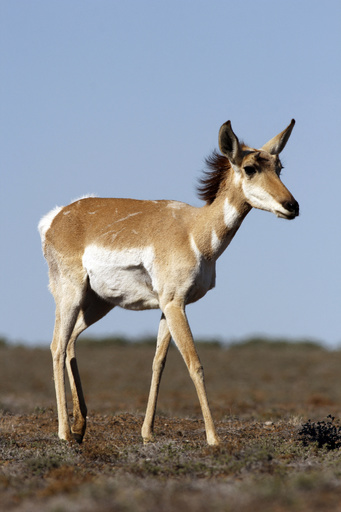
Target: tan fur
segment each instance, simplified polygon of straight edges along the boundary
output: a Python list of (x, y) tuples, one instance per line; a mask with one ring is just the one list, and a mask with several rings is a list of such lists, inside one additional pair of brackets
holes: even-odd
[[(127, 199), (84, 198), (45, 216), (40, 223), (43, 250), (49, 266), (50, 288), (56, 303), (55, 329), (51, 346), (58, 411), (60, 439), (81, 441), (85, 433), (87, 412), (75, 355), (75, 343), (80, 333), (117, 306), (133, 309), (160, 308), (162, 312), (153, 367), (151, 386), (142, 433), (145, 442), (151, 441), (159, 386), (170, 340), (172, 336), (183, 357), (197, 391), (206, 427), (207, 443), (214, 445), (219, 443), (206, 396), (203, 370), (193, 342), (185, 311), (186, 304), (198, 300), (215, 286), (215, 262), (228, 245), (252, 206), (268, 210), (286, 218), (294, 218), (298, 213), (298, 204), (279, 179), (280, 165), (278, 154), (284, 147), (292, 129), (293, 124), (266, 145), (272, 151), (258, 150), (240, 144), (228, 121), (220, 130), (219, 141), (224, 157), (220, 155), (220, 161), (225, 162), (223, 173), (215, 172), (214, 198), (211, 187), (207, 204), (199, 208), (174, 201), (142, 201)], [(67, 369), (72, 392), (74, 421), (70, 430), (65, 395), (65, 365)], [(247, 165), (256, 171), (253, 176), (247, 176)]]

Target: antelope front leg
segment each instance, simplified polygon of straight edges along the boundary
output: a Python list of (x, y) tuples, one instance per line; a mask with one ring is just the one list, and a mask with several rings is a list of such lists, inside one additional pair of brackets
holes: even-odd
[(195, 386), (201, 407), (205, 425), (207, 442), (210, 445), (219, 445), (219, 439), (216, 433), (213, 421), (208, 402), (205, 386), (203, 368), (194, 345), (193, 339), (185, 313), (184, 308), (176, 303), (172, 302), (165, 307), (164, 312), (170, 332), (183, 357), (188, 369), (193, 382)]
[(153, 362), (152, 371), (152, 378), (145, 418), (141, 432), (144, 443), (152, 442), (153, 438), (153, 432), (156, 408), (157, 401), (162, 374), (165, 364), (169, 346), (171, 336), (164, 315), (162, 315), (159, 327), (156, 350)]

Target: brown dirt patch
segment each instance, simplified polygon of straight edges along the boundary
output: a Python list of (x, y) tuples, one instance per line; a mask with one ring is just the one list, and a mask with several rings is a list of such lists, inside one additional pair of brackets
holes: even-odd
[(199, 345), (199, 353), (205, 369), (209, 399), (222, 445), (218, 448), (207, 447), (205, 440), (204, 427), (194, 389), (180, 356), (174, 348), (170, 352), (162, 384), (155, 428), (156, 442), (143, 447), (140, 434), (150, 381), (153, 348), (148, 345), (125, 346), (86, 344), (80, 342), (78, 359), (89, 412), (87, 431), (82, 445), (60, 442), (57, 436), (57, 423), (50, 354), (47, 349), (36, 349), (1, 347), (0, 352), (0, 490), (3, 510), (90, 511), (206, 511), (305, 511), (341, 510), (341, 458), (338, 450), (317, 449), (314, 445), (303, 447), (297, 434), (301, 424), (309, 419), (323, 419), (329, 414), (341, 418), (341, 387), (338, 382), (341, 363), (341, 354), (306, 345), (274, 344), (253, 344), (227, 349)]

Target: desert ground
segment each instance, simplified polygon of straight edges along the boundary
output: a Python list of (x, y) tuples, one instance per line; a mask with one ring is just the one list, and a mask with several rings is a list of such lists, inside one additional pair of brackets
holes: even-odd
[[(62, 512), (114, 511), (171, 512), (221, 512), (341, 511), (341, 455), (339, 450), (341, 410), (341, 350), (330, 351), (315, 343), (257, 340), (226, 346), (215, 343), (197, 343), (198, 351), (205, 370), (207, 391), (222, 446), (207, 447), (201, 414), (194, 388), (180, 355), (174, 346), (170, 350), (161, 386), (155, 428), (155, 442), (143, 446), (140, 434), (149, 389), (154, 346), (149, 340), (134, 344), (119, 339), (93, 340), (85, 339), (78, 342), (78, 362), (88, 409), (87, 431), (82, 444), (62, 442), (57, 437), (57, 419), (51, 357), (48, 348), (31, 348), (2, 343), (0, 349), (0, 510), (27, 512), (35, 511)], [(316, 433), (322, 425), (326, 436), (321, 440)], [(308, 425), (313, 426), (311, 436), (304, 435)], [(328, 441), (329, 434), (334, 436), (334, 445)], [(72, 402), (68, 393), (70, 416)]]

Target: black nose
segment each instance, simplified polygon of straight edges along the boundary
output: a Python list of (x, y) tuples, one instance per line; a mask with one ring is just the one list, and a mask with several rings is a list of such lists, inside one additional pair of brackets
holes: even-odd
[(299, 206), (298, 202), (294, 199), (290, 201), (288, 201), (283, 203), (283, 207), (295, 216), (298, 216), (299, 214)]

